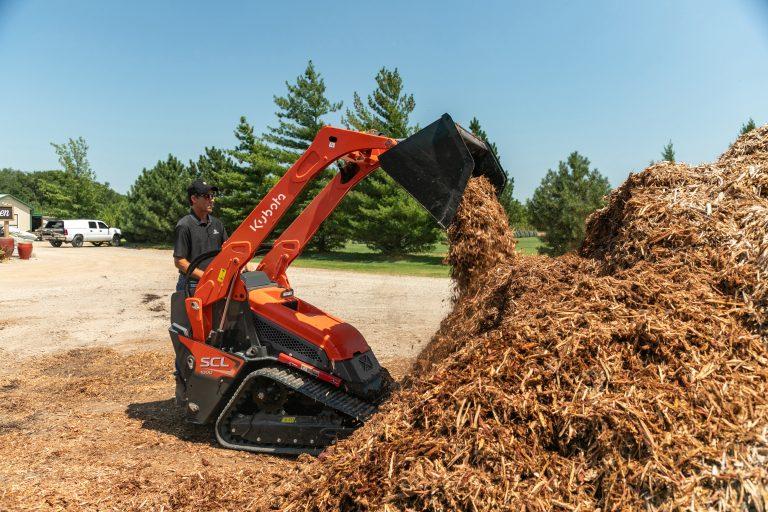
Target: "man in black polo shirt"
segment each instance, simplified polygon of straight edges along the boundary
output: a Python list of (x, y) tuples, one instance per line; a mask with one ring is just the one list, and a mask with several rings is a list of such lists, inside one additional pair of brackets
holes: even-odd
[[(191, 209), (189, 213), (178, 221), (175, 230), (174, 253), (174, 264), (179, 270), (180, 275), (177, 283), (177, 291), (183, 291), (185, 284), (185, 274), (191, 262), (201, 254), (220, 249), (228, 237), (227, 233), (221, 221), (211, 215), (218, 188), (210, 185), (200, 180), (196, 180), (188, 187), (187, 192), (188, 199)], [(190, 288), (193, 294), (194, 289), (204, 270), (211, 260), (204, 261), (195, 269), (190, 277)]]

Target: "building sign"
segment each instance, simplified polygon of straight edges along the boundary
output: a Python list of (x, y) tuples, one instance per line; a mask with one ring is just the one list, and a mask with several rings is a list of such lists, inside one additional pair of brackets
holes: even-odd
[(15, 219), (13, 210), (13, 206), (0, 205), (0, 220), (13, 220)]

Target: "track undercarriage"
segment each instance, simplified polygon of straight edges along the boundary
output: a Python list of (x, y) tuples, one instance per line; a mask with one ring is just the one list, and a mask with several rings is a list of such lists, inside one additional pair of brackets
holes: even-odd
[(326, 446), (348, 435), (376, 411), (375, 406), (301, 373), (286, 367), (268, 366), (254, 371), (245, 378), (221, 413), (216, 423), (216, 437), (223, 446), (255, 452), (280, 454), (319, 453)]

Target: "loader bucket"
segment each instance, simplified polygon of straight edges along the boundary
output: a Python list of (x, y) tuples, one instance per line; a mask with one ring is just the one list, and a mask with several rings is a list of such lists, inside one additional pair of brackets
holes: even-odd
[(444, 114), (441, 118), (409, 137), (400, 141), (392, 148), (380, 155), (380, 161), (383, 169), (433, 216), (441, 227), (447, 228), (455, 214), (470, 176), (486, 176), (500, 195), (506, 184), (507, 178), (497, 159), (485, 143), (455, 123), (448, 114)]

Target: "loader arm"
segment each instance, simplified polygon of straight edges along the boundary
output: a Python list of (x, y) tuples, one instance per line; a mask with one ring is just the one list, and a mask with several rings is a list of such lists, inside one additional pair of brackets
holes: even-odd
[(241, 301), (246, 300), (246, 289), (239, 275), (308, 183), (327, 167), (342, 158), (346, 161), (343, 167), (282, 234), (258, 266), (273, 281), (285, 288), (290, 287), (284, 271), (301, 252), (322, 223), (333, 211), (349, 190), (381, 165), (389, 175), (429, 212), (440, 226), (447, 227), (455, 214), (470, 176), (486, 176), (501, 194), (506, 182), (506, 175), (487, 144), (456, 124), (447, 113), (441, 118), (407, 138), (400, 141), (382, 136), (325, 126), (320, 130), (310, 146), (238, 227), (206, 269), (196, 288), (194, 296), (186, 299), (185, 306), (195, 340), (214, 342), (212, 305), (220, 300), (227, 299), (226, 311), (230, 300)]
[(335, 209), (347, 193), (363, 179), (381, 166), (378, 159), (381, 150), (372, 150), (368, 152), (357, 152), (345, 157), (346, 162), (343, 170), (332, 178), (329, 182), (281, 235), (275, 242), (272, 249), (264, 256), (259, 265), (258, 269), (265, 272), (271, 280), (286, 288), (290, 288), (290, 284), (285, 273), (286, 269), (302, 252), (324, 221)]
[(190, 321), (194, 338), (200, 341), (205, 340), (212, 328), (212, 305), (221, 299), (245, 300), (246, 290), (239, 276), (241, 271), (254, 256), (259, 247), (266, 239), (308, 183), (327, 167), (343, 157), (352, 154), (351, 160), (359, 166), (359, 171), (347, 183), (341, 183), (344, 178), (340, 172), (303, 213), (288, 229), (288, 237), (283, 236), (267, 267), (276, 278), (297, 255), (322, 222), (333, 210), (349, 188), (378, 167), (377, 155), (394, 146), (398, 141), (386, 137), (327, 126), (320, 130), (310, 146), (262, 200), (258, 204), (224, 244), (221, 251), (209, 264), (198, 283), (194, 296), (186, 299), (186, 308)]

